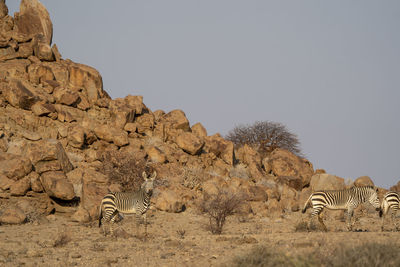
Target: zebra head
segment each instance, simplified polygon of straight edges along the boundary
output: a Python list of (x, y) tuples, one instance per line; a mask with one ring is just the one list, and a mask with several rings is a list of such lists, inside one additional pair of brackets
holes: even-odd
[(370, 193), (368, 200), (372, 206), (376, 208), (377, 211), (379, 211), (381, 206), (380, 203), (378, 196), (378, 188), (374, 187), (369, 187), (368, 190)]
[(154, 185), (154, 181), (157, 175), (156, 171), (155, 170), (151, 176), (151, 177), (147, 175), (145, 171), (142, 174), (143, 180), (144, 178), (144, 182), (141, 186), (141, 188), (146, 194), (151, 196), (153, 191)]

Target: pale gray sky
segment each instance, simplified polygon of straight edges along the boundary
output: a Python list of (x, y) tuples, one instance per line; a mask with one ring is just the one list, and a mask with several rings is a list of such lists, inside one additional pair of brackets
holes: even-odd
[[(182, 109), (192, 124), (200, 121), (212, 135), (217, 132), (225, 134), (237, 124), (267, 120), (281, 122), (300, 137), (303, 152), (316, 168), (323, 168), (329, 173), (352, 179), (368, 174), (378, 186), (388, 187), (400, 181), (400, 1), (347, 1), (308, 1), (198, 0), (121, 1), (81, 0), (41, 0), (50, 12), (54, 28), (53, 42), (57, 44), (63, 57), (95, 67), (102, 73), (105, 90), (114, 98), (129, 95), (143, 95), (145, 104), (153, 110), (162, 109), (167, 112), (173, 109)], [(11, 13), (18, 10), (19, 0), (6, 0)]]

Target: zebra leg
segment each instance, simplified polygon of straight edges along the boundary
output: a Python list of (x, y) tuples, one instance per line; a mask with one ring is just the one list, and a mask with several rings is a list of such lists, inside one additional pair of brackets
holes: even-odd
[(349, 208), (347, 212), (347, 227), (348, 231), (352, 231), (352, 226), (353, 226), (351, 222), (353, 216), (353, 212), (354, 213), (352, 208)]
[(116, 217), (118, 216), (118, 212), (114, 212), (110, 221), (110, 235), (112, 236), (114, 235), (113, 230), (113, 226), (115, 222)]
[(326, 233), (328, 231), (326, 226), (323, 221), (323, 218), (321, 217), (322, 215), (321, 211), (319, 214), (318, 212), (318, 219), (323, 228), (323, 229)]
[(139, 237), (139, 232), (140, 232), (139, 230), (141, 218), (141, 214), (137, 213), (135, 217), (136, 217), (136, 237)]
[(396, 215), (397, 211), (394, 207), (392, 210), (391, 216), (392, 220), (393, 225), (394, 224), (396, 232), (397, 231), (399, 231), (399, 229), (398, 225), (396, 221)]

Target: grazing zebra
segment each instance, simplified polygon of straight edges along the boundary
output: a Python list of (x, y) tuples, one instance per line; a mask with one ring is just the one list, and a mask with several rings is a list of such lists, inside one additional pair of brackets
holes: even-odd
[(397, 210), (399, 210), (400, 206), (400, 194), (396, 192), (390, 191), (383, 196), (382, 204), (381, 205), (381, 209), (379, 213), (380, 217), (382, 217), (382, 224), (381, 229), (383, 232), (384, 228), (384, 220), (386, 216), (390, 208), (391, 210), (391, 219), (395, 226), (398, 232), (399, 228), (396, 222), (395, 218)]
[(378, 211), (380, 209), (380, 205), (379, 200), (377, 193), (378, 189), (372, 186), (365, 186), (363, 187), (352, 187), (348, 189), (340, 190), (332, 190), (320, 191), (312, 193), (306, 202), (302, 211), (304, 214), (308, 208), (308, 204), (311, 200), (311, 203), (313, 210), (311, 214), (311, 221), (314, 216), (318, 215), (318, 219), (322, 226), (325, 231), (328, 231), (320, 215), (323, 209), (326, 208), (334, 210), (347, 210), (347, 227), (350, 232), (352, 229), (351, 218), (352, 218), (354, 209), (360, 204), (367, 202), (371, 203)]
[[(145, 235), (147, 235), (147, 223), (146, 212), (149, 208), (150, 204), (150, 198), (151, 198), (154, 185), (154, 181), (157, 175), (155, 170), (153, 174), (150, 178), (145, 172), (141, 173), (145, 181), (144, 182), (139, 190), (135, 192), (112, 192), (105, 195), (102, 201), (100, 206), (99, 219), (99, 228), (101, 225), (103, 220), (110, 223), (110, 234), (113, 235), (113, 225), (115, 220), (120, 213), (125, 214), (136, 214), (136, 227), (138, 232), (141, 216), (143, 216), (145, 225)], [(106, 234), (103, 224), (103, 230), (105, 236)]]

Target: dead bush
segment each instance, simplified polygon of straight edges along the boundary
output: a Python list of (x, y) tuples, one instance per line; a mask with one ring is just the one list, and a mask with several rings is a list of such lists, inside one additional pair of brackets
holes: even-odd
[(63, 232), (59, 233), (55, 240), (54, 239), (53, 247), (62, 247), (64, 246), (72, 240), (70, 236), (67, 232)]
[(150, 166), (146, 164), (145, 158), (136, 158), (131, 154), (125, 153), (118, 151), (105, 151), (101, 156), (102, 166), (99, 171), (108, 176), (111, 183), (120, 184), (125, 192), (135, 191), (139, 188), (143, 182), (142, 173), (144, 171), (149, 174), (149, 173), (153, 173), (154, 169)]
[(209, 230), (214, 234), (221, 234), (224, 225), (227, 217), (233, 214), (238, 211), (245, 198), (242, 194), (235, 194), (229, 191), (221, 189), (218, 189), (218, 193), (214, 195), (203, 194), (203, 199), (200, 203), (200, 210), (204, 213), (209, 217)]
[(309, 223), (305, 221), (301, 221), (295, 225), (295, 232), (303, 232), (318, 231), (318, 229), (314, 222), (310, 224)]
[(277, 122), (263, 121), (257, 121), (253, 124), (241, 125), (237, 126), (227, 134), (226, 139), (232, 141), (236, 147), (240, 147), (246, 144), (252, 147), (258, 151), (263, 158), (277, 148), (285, 149), (299, 156), (302, 156), (300, 146), (300, 142), (297, 136), (289, 131), (283, 124)]

